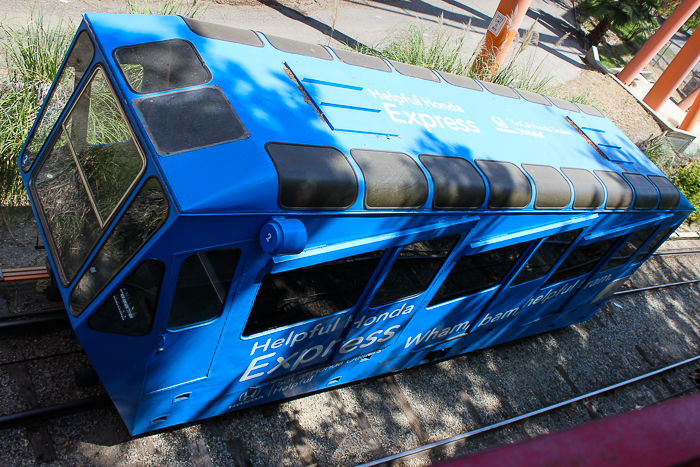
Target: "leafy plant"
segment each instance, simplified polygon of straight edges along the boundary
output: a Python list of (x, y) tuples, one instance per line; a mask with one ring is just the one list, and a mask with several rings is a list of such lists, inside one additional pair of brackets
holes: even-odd
[(481, 44), (470, 56), (465, 54), (463, 50), (465, 39), (472, 25), (468, 24), (463, 28), (464, 34), (455, 38), (440, 26), (431, 36), (427, 35), (420, 23), (396, 34), (385, 47), (377, 46), (366, 48), (356, 48), (355, 51), (404, 63), (430, 68), (436, 70), (470, 77), (494, 83), (563, 98), (577, 102), (590, 103), (590, 92), (580, 96), (568, 96), (551, 84), (553, 76), (542, 72), (541, 63), (536, 65), (533, 54), (526, 57), (525, 53), (537, 44), (537, 34), (534, 29), (537, 23), (536, 21), (523, 37), (511, 49), (502, 66), (493, 68), (485, 62), (479, 67), (473, 66)]
[(695, 158), (689, 162), (680, 166), (672, 176), (671, 179), (691, 203), (696, 207), (696, 211), (688, 218), (688, 222), (691, 223), (700, 221), (700, 158)]
[(207, 9), (209, 5), (199, 0), (192, 0), (191, 3), (187, 0), (166, 0), (159, 2), (152, 2), (149, 0), (126, 0), (126, 9), (128, 14), (167, 15), (179, 15), (194, 18), (204, 13)]
[(655, 22), (652, 12), (658, 8), (658, 4), (656, 0), (586, 0), (581, 4), (581, 8), (586, 12), (599, 20), (598, 24), (587, 36), (591, 45), (598, 45), (603, 38), (610, 27), (614, 26), (619, 29), (634, 26), (644, 28), (648, 28), (653, 26)]
[(14, 205), (27, 203), (26, 196), (16, 163), (16, 159), (25, 140), (38, 111), (37, 100), (37, 94), (34, 88), (26, 86), (16, 86), (5, 84), (0, 90), (0, 204)]
[(21, 82), (31, 86), (39, 83), (51, 83), (58, 72), (66, 52), (72, 40), (74, 33), (74, 28), (70, 22), (65, 21), (61, 16), (53, 25), (41, 9), (31, 8), (29, 20), (26, 26), (16, 26), (5, 24), (0, 24), (0, 30), (6, 38), (0, 43), (0, 47), (6, 61), (10, 79), (15, 82)]

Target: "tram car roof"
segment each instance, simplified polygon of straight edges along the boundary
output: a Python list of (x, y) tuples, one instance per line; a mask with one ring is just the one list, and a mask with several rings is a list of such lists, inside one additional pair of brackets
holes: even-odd
[(84, 18), (103, 53), (118, 92), (124, 98), (150, 152), (174, 198), (180, 213), (299, 212), (324, 210), (349, 212), (462, 210), (613, 209), (693, 209), (688, 202), (641, 151), (596, 108), (440, 72), (350, 52), (341, 47), (328, 47), (172, 16), (86, 14)]

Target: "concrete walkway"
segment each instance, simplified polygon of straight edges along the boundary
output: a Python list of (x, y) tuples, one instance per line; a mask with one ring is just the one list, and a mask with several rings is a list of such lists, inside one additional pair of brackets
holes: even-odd
[[(463, 53), (467, 59), (478, 46), (498, 5), (499, 0), (340, 0), (336, 12), (333, 0), (279, 0), (266, 0), (265, 4), (250, 0), (224, 0), (231, 4), (212, 3), (199, 19), (325, 45), (334, 45), (359, 43), (370, 46), (381, 46), (409, 27), (420, 25), (428, 38), (437, 36), (441, 31), (455, 40), (465, 36)], [(536, 19), (539, 23), (534, 27), (539, 37), (539, 46), (530, 48), (521, 58), (541, 68), (543, 75), (551, 74), (557, 84), (576, 78), (581, 69), (586, 69), (579, 58), (583, 53), (576, 39), (571, 37), (575, 32), (569, 0), (533, 0), (520, 31), (521, 37)], [(77, 24), (82, 13), (90, 12), (126, 13), (126, 0), (1, 0), (0, 5), (0, 18), (2, 22), (25, 22), (32, 5), (38, 5), (54, 19), (62, 15)], [(558, 45), (558, 40), (567, 34), (571, 34)], [(152, 7), (159, 5), (159, 1), (151, 0)], [(145, 0), (132, 0), (141, 3)]]

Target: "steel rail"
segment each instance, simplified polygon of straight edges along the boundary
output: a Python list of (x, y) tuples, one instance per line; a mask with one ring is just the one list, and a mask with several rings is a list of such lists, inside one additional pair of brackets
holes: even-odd
[(56, 306), (49, 308), (30, 312), (20, 313), (13, 313), (0, 315), (0, 329), (10, 328), (34, 324), (38, 324), (46, 322), (67, 320), (68, 316), (63, 306)]
[(659, 374), (689, 363), (700, 360), (700, 355), (679, 362), (601, 389), (581, 395), (571, 399), (564, 401), (489, 425), (448, 438), (411, 449), (403, 452), (358, 465), (355, 467), (370, 467), (385, 464), (389, 464), (400, 459), (412, 458), (426, 451), (474, 436), (481, 433), (512, 424), (519, 421), (534, 417), (579, 401), (611, 391)]
[(700, 249), (683, 250), (679, 249), (680, 250), (658, 250), (650, 256), (666, 256), (685, 255), (696, 254), (700, 253)]
[(627, 290), (618, 291), (613, 294), (613, 296), (623, 295), (633, 293), (664, 288), (677, 286), (691, 284), (700, 282), (700, 280), (690, 280), (688, 281), (683, 281), (652, 286), (636, 288)]
[(0, 270), (0, 282), (4, 282), (28, 280), (48, 279), (50, 277), (45, 267), (30, 267), (28, 268), (21, 268)]
[(8, 429), (35, 423), (48, 419), (65, 415), (69, 415), (106, 406), (112, 402), (107, 394), (61, 404), (34, 409), (27, 411), (0, 417), (0, 429)]

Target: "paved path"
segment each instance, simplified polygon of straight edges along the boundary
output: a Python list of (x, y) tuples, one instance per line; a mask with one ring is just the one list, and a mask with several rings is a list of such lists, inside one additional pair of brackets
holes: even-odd
[[(467, 58), (476, 49), (498, 5), (499, 0), (358, 0), (340, 1), (333, 30), (334, 0), (283, 0), (280, 4), (272, 0), (266, 0), (267, 5), (251, 0), (231, 0), (231, 5), (211, 4), (201, 19), (222, 24), (259, 31), (316, 43), (335, 45), (355, 42), (376, 46), (387, 42), (392, 37), (413, 25), (420, 25), (428, 37), (435, 37), (440, 29), (456, 39), (466, 35), (464, 51)], [(565, 82), (575, 78), (584, 66), (579, 58), (583, 53), (576, 39), (569, 36), (560, 44), (556, 44), (567, 32), (573, 35), (574, 29), (569, 0), (534, 0), (520, 30), (521, 36), (537, 20), (535, 30), (539, 36), (539, 46), (523, 55), (526, 60), (532, 56), (533, 66), (541, 66), (543, 74), (552, 74), (557, 82)], [(126, 0), (1, 0), (0, 5), (0, 21), (25, 21), (33, 4), (38, 4), (55, 18), (63, 15), (76, 23), (83, 12), (124, 13)]]

